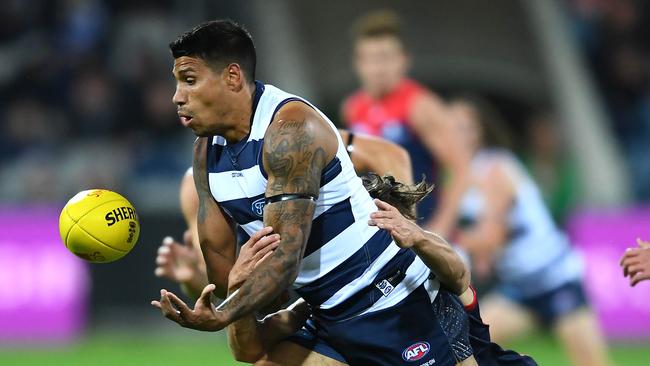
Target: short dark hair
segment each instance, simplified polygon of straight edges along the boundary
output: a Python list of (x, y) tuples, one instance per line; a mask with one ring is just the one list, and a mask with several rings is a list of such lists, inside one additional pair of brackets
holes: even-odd
[(387, 36), (396, 38), (402, 41), (401, 21), (397, 13), (391, 10), (384, 9), (371, 12), (358, 19), (354, 24), (352, 28), (352, 35), (355, 40), (370, 38), (377, 38)]
[(230, 63), (238, 63), (251, 83), (255, 80), (256, 52), (251, 35), (243, 26), (231, 20), (226, 20), (214, 20), (205, 22), (182, 34), (175, 40), (169, 44), (170, 49), (174, 58), (189, 56), (201, 58), (213, 67), (223, 68)]

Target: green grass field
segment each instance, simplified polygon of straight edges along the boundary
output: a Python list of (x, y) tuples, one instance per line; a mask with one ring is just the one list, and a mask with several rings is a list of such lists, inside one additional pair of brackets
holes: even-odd
[[(243, 365), (233, 361), (229, 354), (223, 334), (195, 334), (181, 333), (177, 336), (173, 334), (161, 334), (157, 332), (132, 334), (119, 332), (92, 333), (81, 341), (62, 347), (16, 348), (0, 348), (0, 365), (15, 366), (144, 366), (152, 365), (159, 366), (174, 366), (213, 365), (218, 366)], [(536, 335), (511, 345), (516, 350), (532, 355), (541, 366), (558, 366), (569, 365), (566, 356), (555, 341), (546, 336)], [(650, 365), (650, 347), (643, 345), (615, 345), (612, 350), (612, 356), (617, 366), (639, 366)]]

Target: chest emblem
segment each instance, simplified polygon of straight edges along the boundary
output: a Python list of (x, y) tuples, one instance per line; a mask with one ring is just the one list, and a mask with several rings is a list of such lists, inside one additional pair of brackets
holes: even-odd
[(263, 211), (265, 204), (265, 198), (263, 197), (261, 198), (256, 200), (252, 203), (251, 208), (252, 212), (258, 216), (261, 217), (263, 216)]

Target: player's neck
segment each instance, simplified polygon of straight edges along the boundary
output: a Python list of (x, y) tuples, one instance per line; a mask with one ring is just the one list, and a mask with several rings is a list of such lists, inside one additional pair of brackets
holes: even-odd
[(382, 88), (376, 88), (364, 87), (366, 92), (371, 98), (376, 99), (381, 99), (394, 92), (398, 87), (403, 79), (400, 79)]
[(251, 127), (251, 121), (253, 112), (252, 108), (255, 89), (245, 85), (245, 90), (242, 90), (243, 96), (234, 100), (231, 104), (232, 108), (229, 113), (225, 118), (228, 122), (229, 129), (222, 135), (230, 145), (240, 141), (249, 135)]

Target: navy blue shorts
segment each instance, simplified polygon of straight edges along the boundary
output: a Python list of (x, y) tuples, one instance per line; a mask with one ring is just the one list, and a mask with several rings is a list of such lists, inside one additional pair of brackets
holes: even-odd
[(469, 320), (461, 301), (456, 295), (450, 292), (445, 287), (441, 286), (436, 297), (433, 302), (434, 311), (438, 318), (442, 328), (446, 335), (451, 345), (457, 360), (462, 360), (466, 359), (472, 355), (472, 349), (469, 338)]
[(306, 348), (350, 365), (366, 365), (389, 366), (405, 365), (412, 366), (434, 365), (439, 366), (454, 365), (458, 362), (451, 342), (443, 330), (426, 288), (422, 284), (401, 302), (390, 308), (362, 315), (340, 322), (323, 322), (314, 317), (309, 320), (304, 328), (288, 339)]
[(516, 288), (505, 285), (499, 286), (497, 291), (507, 298), (514, 302), (519, 304), (534, 313), (537, 318), (546, 326), (552, 326), (560, 318), (582, 307), (588, 306), (584, 288), (580, 280), (569, 282), (552, 290), (530, 297), (523, 297)]

